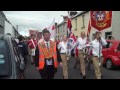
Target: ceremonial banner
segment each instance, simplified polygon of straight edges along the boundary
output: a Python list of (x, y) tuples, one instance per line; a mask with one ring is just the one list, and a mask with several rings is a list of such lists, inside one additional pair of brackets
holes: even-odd
[(38, 32), (38, 30), (29, 30), (29, 33), (30, 37), (33, 33), (35, 36)]
[(110, 27), (111, 27), (112, 13), (112, 11), (90, 11), (91, 25), (91, 26), (100, 31), (101, 31)]

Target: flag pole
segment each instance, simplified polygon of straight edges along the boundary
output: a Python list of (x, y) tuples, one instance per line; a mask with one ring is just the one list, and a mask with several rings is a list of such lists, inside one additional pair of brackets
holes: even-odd
[[(67, 21), (67, 35), (68, 39), (69, 37), (68, 28), (69, 30), (68, 25), (68, 20)], [(69, 10), (68, 12), (68, 18), (69, 20)]]
[[(101, 37), (99, 37), (99, 66), (101, 66), (100, 59), (101, 58), (100, 56), (100, 52), (101, 46), (100, 48), (101, 41)], [(99, 31), (100, 31), (101, 34), (101, 28), (103, 27), (103, 23), (102, 26), (101, 26)]]

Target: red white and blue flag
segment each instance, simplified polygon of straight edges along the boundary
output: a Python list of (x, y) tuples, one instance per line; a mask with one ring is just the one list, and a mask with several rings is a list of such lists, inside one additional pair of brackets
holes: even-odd
[(71, 53), (72, 49), (72, 48), (75, 44), (77, 40), (74, 34), (73, 34), (71, 31), (70, 36), (68, 39), (68, 52)]
[(74, 34), (72, 32), (70, 35), (69, 41), (70, 40), (72, 44), (75, 44), (76, 40), (77, 40)]

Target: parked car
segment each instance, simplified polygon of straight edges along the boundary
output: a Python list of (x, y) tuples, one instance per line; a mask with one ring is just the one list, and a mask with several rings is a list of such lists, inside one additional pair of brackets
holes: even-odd
[(0, 35), (0, 79), (19, 79), (21, 78), (20, 71), (21, 67), (19, 67), (23, 64), (20, 62), (24, 62), (24, 61), (19, 50), (17, 46), (17, 44), (14, 38), (9, 35)]
[(120, 66), (120, 40), (107, 40), (107, 44), (106, 47), (104, 47), (102, 51), (104, 59), (103, 64), (104, 65), (105, 65), (107, 69), (111, 69), (115, 66)]

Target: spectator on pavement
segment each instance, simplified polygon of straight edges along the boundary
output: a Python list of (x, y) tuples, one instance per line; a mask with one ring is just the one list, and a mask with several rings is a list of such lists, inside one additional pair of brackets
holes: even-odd
[(26, 66), (28, 52), (26, 45), (23, 41), (23, 36), (20, 36), (18, 37), (19, 41), (18, 46), (24, 59), (25, 63)]

